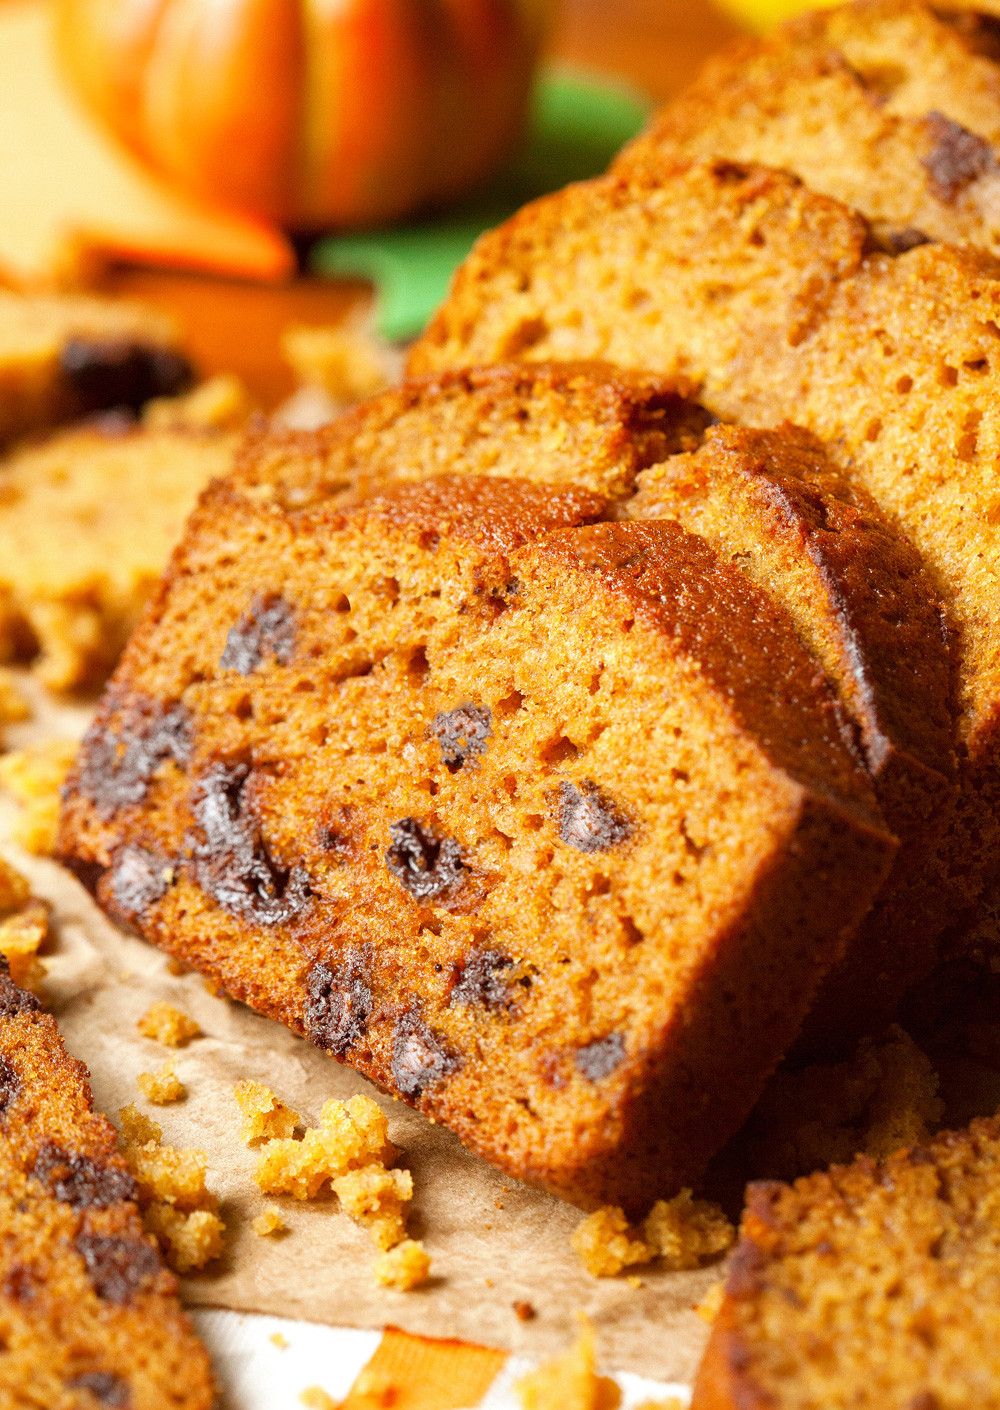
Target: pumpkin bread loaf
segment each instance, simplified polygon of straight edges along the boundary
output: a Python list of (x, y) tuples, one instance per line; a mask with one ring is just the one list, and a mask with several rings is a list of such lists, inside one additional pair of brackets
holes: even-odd
[(709, 62), (691, 86), (654, 117), (650, 130), (627, 147), (614, 166), (620, 173), (659, 159), (661, 152), (753, 162), (796, 172), (810, 187), (861, 211), (871, 221), (876, 240), (891, 253), (931, 240), (973, 244), (1000, 254), (1000, 28), (995, 17), (964, 8), (951, 14), (914, 0), (862, 0), (852, 5), (806, 13), (759, 40), (741, 42)]
[(1000, 1226), (996, 1217), (1000, 1177), (1000, 1120), (976, 1120), (966, 1131), (943, 1133), (925, 1147), (905, 1148), (878, 1165), (867, 1156), (787, 1185), (767, 1182), (749, 1186), (740, 1242), (732, 1258), (726, 1290), (694, 1388), (692, 1410), (741, 1410), (749, 1406), (781, 1410), (992, 1410), (1000, 1405)]
[(689, 379), (703, 404), (723, 419), (767, 427), (792, 418), (822, 438), (833, 461), (876, 500), (889, 519), (916, 547), (959, 633), (959, 720), (967, 857), (959, 881), (965, 896), (954, 926), (955, 944), (1000, 954), (1000, 924), (977, 900), (985, 873), (990, 898), (998, 895), (1000, 779), (996, 746), (1000, 699), (1000, 558), (994, 464), (1000, 441), (1000, 267), (987, 253), (929, 244), (896, 256), (873, 252), (868, 224), (844, 205), (808, 190), (791, 175), (723, 160), (692, 163), (664, 155), (658, 169), (579, 184), (529, 206), (483, 238), (456, 275), (449, 298), (411, 354), (411, 370), (422, 373), (471, 362), (591, 357)]
[(676, 523), (596, 523), (607, 503), (593, 492), (466, 475), (392, 484), (331, 506), (309, 493), (295, 510), (258, 483), (217, 482), (202, 497), (155, 602), (124, 653), (67, 786), (60, 851), (111, 913), (265, 1014), (279, 1019), (441, 1122), (500, 1167), (588, 1207), (610, 1201), (636, 1212), (688, 1181), (743, 1118), (799, 1025), (814, 987), (872, 901), (895, 852), (834, 700), (783, 611)]
[(237, 439), (233, 427), (242, 421), (246, 408), (237, 390), (208, 382), (189, 397), (151, 406), (144, 426), (119, 416), (107, 416), (0, 455), (0, 659), (32, 661), (37, 675), (51, 688), (62, 690), (97, 685), (107, 677), (160, 575), (203, 486), (230, 468)]
[(914, 550), (893, 532), (868, 496), (837, 473), (814, 437), (790, 427), (763, 433), (718, 427), (694, 456), (674, 453), (704, 437), (709, 414), (662, 381), (601, 366), (524, 363), (453, 371), (414, 380), (378, 397), (316, 433), (254, 434), (238, 456), (236, 478), (249, 492), (275, 494), (289, 508), (349, 496), (381, 477), (420, 478), (461, 463), (468, 471), (587, 488), (610, 497), (623, 517), (673, 517), (704, 536), (790, 611), (803, 641), (837, 689), (856, 729), (890, 829), (903, 840), (892, 875), (842, 962), (823, 985), (802, 1039), (811, 1050), (849, 1047), (859, 1034), (877, 1031), (892, 1019), (905, 988), (923, 976), (936, 957), (936, 939), (956, 906), (951, 874), (955, 867), (954, 778), (953, 662), (939, 600)]
[(956, 792), (952, 698), (954, 661), (943, 606), (914, 548), (893, 530), (869, 495), (836, 470), (816, 436), (790, 425), (771, 432), (721, 425), (708, 431), (699, 450), (669, 457), (639, 474), (636, 493), (621, 509), (630, 519), (670, 518), (700, 536), (788, 610), (804, 642), (835, 685), (856, 730), (888, 826), (902, 841), (892, 874), (844, 956), (821, 987), (801, 1037), (799, 1049), (838, 1050), (864, 1033), (877, 1033), (893, 1019), (906, 990), (932, 970), (937, 954), (937, 939), (957, 906), (955, 878), (965, 859), (955, 816)]
[(99, 1410), (112, 1406), (136, 1410), (209, 1410), (214, 1403), (213, 1379), (206, 1354), (178, 1300), (176, 1277), (163, 1267), (154, 1240), (144, 1233), (136, 1202), (137, 1185), (116, 1150), (116, 1133), (108, 1121), (94, 1111), (85, 1067), (67, 1056), (53, 1018), (40, 1011), (36, 996), (16, 987), (0, 960), (0, 1274), (0, 1404), (6, 1409)]
[(0, 289), (0, 446), (24, 434), (107, 409), (124, 408), (135, 411), (152, 398), (183, 392), (191, 382), (191, 368), (179, 346), (176, 330), (171, 319), (142, 305), (78, 295), (31, 296)]

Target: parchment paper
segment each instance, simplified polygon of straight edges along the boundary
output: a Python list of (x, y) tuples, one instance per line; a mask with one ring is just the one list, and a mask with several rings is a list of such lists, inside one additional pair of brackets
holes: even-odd
[[(692, 1309), (720, 1274), (720, 1267), (673, 1274), (639, 1268), (640, 1289), (621, 1279), (595, 1279), (585, 1272), (568, 1241), (582, 1214), (553, 1197), (525, 1187), (464, 1150), (450, 1133), (371, 1087), (364, 1079), (281, 1027), (233, 1001), (211, 995), (197, 975), (170, 975), (165, 955), (112, 926), (70, 874), (52, 861), (30, 857), (7, 840), (14, 805), (0, 798), (1, 849), (53, 906), (52, 939), (47, 952), (46, 1000), (59, 1021), (69, 1051), (89, 1066), (96, 1106), (116, 1121), (119, 1107), (133, 1101), (162, 1126), (165, 1144), (198, 1147), (208, 1153), (208, 1185), (218, 1195), (227, 1227), (225, 1255), (205, 1271), (182, 1279), (186, 1301), (357, 1327), (397, 1326), (411, 1332), (482, 1342), (537, 1359), (563, 1350), (576, 1334), (575, 1309), (584, 1309), (596, 1325), (602, 1359), (609, 1367), (682, 1383), (691, 1380), (709, 1331)], [(368, 1092), (389, 1112), (390, 1132), (415, 1180), (410, 1234), (423, 1240), (434, 1262), (428, 1286), (405, 1294), (374, 1287), (370, 1273), (376, 1251), (363, 1230), (340, 1211), (333, 1197), (313, 1202), (261, 1196), (252, 1178), (257, 1155), (243, 1144), (232, 1085), (247, 1078), (264, 1082), (312, 1124), (326, 1098)], [(204, 1034), (177, 1052), (176, 1071), (187, 1089), (186, 1099), (161, 1108), (146, 1103), (135, 1084), (138, 1073), (157, 1070), (172, 1051), (137, 1034), (136, 1023), (155, 999), (165, 998), (197, 1020)], [(90, 712), (82, 708), (58, 707), (32, 686), (36, 719), (7, 731), (10, 748), (41, 738), (82, 734)], [(267, 1202), (281, 1206), (290, 1230), (277, 1238), (256, 1236), (249, 1225)], [(530, 1302), (537, 1316), (522, 1322), (513, 1309), (517, 1302)]]

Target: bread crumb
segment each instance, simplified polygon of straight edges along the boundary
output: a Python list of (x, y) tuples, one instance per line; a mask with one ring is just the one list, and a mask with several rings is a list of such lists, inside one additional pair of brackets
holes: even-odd
[(412, 1199), (413, 1187), (411, 1174), (408, 1170), (388, 1169), (374, 1162), (334, 1179), (332, 1185), (345, 1212), (366, 1227), (373, 1242), (383, 1251), (391, 1249), (406, 1238), (406, 1204)]
[(621, 1392), (613, 1380), (597, 1375), (594, 1335), (589, 1319), (580, 1313), (581, 1332), (574, 1346), (562, 1356), (544, 1364), (515, 1383), (515, 1388), (524, 1410), (616, 1410), (621, 1402)]
[(646, 1401), (637, 1406), (635, 1410), (686, 1410), (686, 1402), (683, 1401), (676, 1397), (670, 1397), (661, 1401)]
[(374, 1280), (379, 1285), (405, 1291), (411, 1290), (425, 1282), (429, 1276), (431, 1260), (419, 1241), (405, 1240), (382, 1254), (376, 1260), (373, 1269)]
[(624, 1281), (632, 1288), (637, 1290), (642, 1288), (643, 1284), (642, 1279), (637, 1275), (628, 1275)]
[(200, 1035), (201, 1030), (196, 1022), (174, 1006), (165, 1001), (155, 1001), (136, 1026), (142, 1035), (174, 1047), (184, 1046), (190, 1039)]
[(398, 350), (378, 338), (373, 331), (369, 313), (354, 311), (338, 325), (321, 327), (298, 325), (289, 326), (282, 335), (281, 351), (302, 386), (322, 389), (335, 408), (341, 409), (379, 393), (402, 377), (402, 358)]
[(184, 396), (157, 398), (147, 403), (142, 412), (142, 424), (147, 430), (164, 431), (195, 429), (224, 431), (241, 429), (256, 408), (246, 387), (235, 374), (218, 374), (201, 383)]
[(31, 717), (32, 711), (29, 703), (21, 691), (12, 673), (8, 670), (0, 668), (0, 729), (9, 724), (19, 723)]
[[(572, 1246), (590, 1273), (597, 1277), (614, 1276), (627, 1266), (650, 1263), (659, 1257), (668, 1271), (696, 1269), (706, 1260), (728, 1248), (735, 1239), (735, 1229), (717, 1204), (693, 1198), (690, 1190), (683, 1190), (670, 1201), (657, 1201), (643, 1223), (641, 1236), (633, 1232), (621, 1208), (605, 1205), (586, 1217), (571, 1236)], [(633, 1286), (641, 1286), (640, 1280), (630, 1280)]]
[(528, 1321), (534, 1319), (537, 1314), (536, 1310), (530, 1302), (526, 1301), (517, 1301), (512, 1304), (514, 1312), (520, 1321)]
[(286, 1231), (287, 1226), (280, 1210), (275, 1205), (269, 1205), (252, 1222), (252, 1229), (260, 1238)]
[(21, 806), (21, 813), (11, 826), (11, 839), (33, 854), (47, 856), (55, 852), (61, 804), (61, 790), (77, 753), (78, 743), (70, 740), (51, 740), (0, 756), (0, 784), (10, 792)]
[(721, 1306), (725, 1293), (725, 1284), (720, 1281), (713, 1284), (708, 1290), (700, 1302), (695, 1306), (694, 1310), (698, 1316), (708, 1324), (713, 1323)]
[(296, 1127), (302, 1124), (302, 1118), (263, 1084), (248, 1080), (238, 1082), (234, 1088), (234, 1097), (245, 1118), (241, 1130), (241, 1137), (249, 1146), (263, 1139), (282, 1139), (291, 1137)]
[(157, 1073), (140, 1073), (137, 1078), (137, 1084), (147, 1100), (154, 1104), (167, 1104), (178, 1100), (186, 1095), (186, 1090), (175, 1074), (175, 1059), (169, 1058)]
[(587, 1216), (577, 1228), (571, 1238), (572, 1247), (581, 1259), (588, 1272), (597, 1277), (613, 1276), (627, 1266), (650, 1262), (655, 1256), (655, 1250), (644, 1239), (631, 1236), (628, 1222), (621, 1208), (605, 1205)]
[(290, 1344), (285, 1336), (280, 1332), (273, 1332), (269, 1339), (274, 1345), (280, 1349), (288, 1349)]
[(262, 1192), (272, 1194), (291, 1194), (300, 1199), (313, 1199), (327, 1182), (367, 1164), (391, 1164), (398, 1153), (388, 1139), (386, 1118), (377, 1104), (370, 1098), (356, 1095), (347, 1104), (333, 1099), (325, 1103), (320, 1115), (320, 1126), (306, 1130), (301, 1139), (272, 1139), (262, 1146), (255, 1178)]
[(663, 1261), (663, 1266), (671, 1271), (691, 1270), (730, 1247), (735, 1240), (735, 1228), (717, 1204), (701, 1199), (694, 1199), (690, 1190), (684, 1189), (670, 1201), (657, 1200), (643, 1224), (645, 1239)]
[(119, 1110), (121, 1125), (120, 1149), (139, 1187), (139, 1202), (145, 1226), (157, 1239), (167, 1261), (176, 1272), (183, 1273), (203, 1266), (222, 1252), (225, 1225), (217, 1213), (218, 1202), (205, 1185), (207, 1158), (204, 1152), (193, 1149), (182, 1150), (160, 1145), (162, 1131), (156, 1124), (147, 1120), (132, 1105)]
[(147, 1143), (158, 1144), (162, 1139), (162, 1128), (155, 1122), (139, 1111), (133, 1103), (119, 1109), (120, 1133), (120, 1142), (123, 1146), (136, 1145), (143, 1145)]
[(28, 895), (28, 882), (0, 859), (0, 955), (6, 960), (11, 977), (18, 986), (39, 995), (46, 971), (44, 963), (38, 959), (38, 951), (48, 935), (49, 909), (48, 903)]
[(338, 1402), (334, 1401), (332, 1397), (319, 1386), (314, 1385), (307, 1388), (301, 1392), (299, 1398), (302, 1404), (309, 1410), (338, 1410)]

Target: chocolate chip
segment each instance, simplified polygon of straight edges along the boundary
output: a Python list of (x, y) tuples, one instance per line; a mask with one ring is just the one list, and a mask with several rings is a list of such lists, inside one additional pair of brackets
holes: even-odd
[(361, 950), (347, 949), (342, 962), (332, 966), (323, 962), (315, 962), (309, 969), (306, 981), (308, 996), (304, 1011), (304, 1024), (307, 1035), (313, 1043), (340, 1058), (367, 1034), (373, 999), (366, 977), (365, 956)]
[(598, 1081), (608, 1076), (618, 1067), (625, 1057), (625, 1043), (623, 1035), (619, 1033), (613, 1033), (603, 1038), (597, 1039), (576, 1050), (573, 1056), (574, 1063), (578, 1071), (590, 1081)]
[(138, 1188), (134, 1179), (128, 1171), (117, 1166), (98, 1162), (87, 1156), (69, 1153), (50, 1140), (41, 1144), (30, 1174), (37, 1180), (51, 1190), (55, 1198), (78, 1210), (88, 1208), (105, 1208), (138, 1198)]
[(179, 702), (169, 706), (148, 696), (132, 694), (118, 702), (113, 695), (109, 700), (110, 713), (118, 713), (118, 724), (114, 727), (97, 721), (85, 734), (82, 742), (77, 777), (78, 791), (94, 804), (100, 817), (106, 821), (122, 808), (140, 803), (157, 768), (167, 759), (173, 759), (182, 767), (186, 764), (192, 747), (192, 723), (188, 709)]
[(140, 918), (148, 907), (165, 895), (168, 884), (165, 874), (171, 865), (168, 859), (139, 845), (128, 845), (116, 852), (109, 882), (111, 897), (116, 908), (129, 918)]
[(438, 838), (411, 816), (389, 826), (392, 843), (385, 853), (387, 869), (417, 901), (440, 899), (458, 890), (465, 881), (467, 871), (458, 842), (450, 838)]
[(33, 1266), (20, 1263), (15, 1263), (9, 1268), (0, 1284), (0, 1293), (10, 1301), (23, 1304), (30, 1303), (44, 1283), (43, 1277)]
[(439, 1082), (454, 1074), (460, 1067), (460, 1060), (448, 1051), (439, 1037), (433, 1033), (419, 1016), (412, 1011), (403, 1015), (396, 1025), (391, 1066), (392, 1076), (399, 1093), (405, 1097), (416, 1098), (426, 1086)]
[(6, 1057), (0, 1055), (0, 1112), (4, 1111), (16, 1099), (21, 1087), (21, 1080), (17, 1071)]
[(67, 1389), (87, 1392), (110, 1410), (128, 1410), (132, 1403), (129, 1384), (121, 1377), (111, 1372), (99, 1371), (84, 1373), (73, 1377), (66, 1382)]
[(560, 783), (560, 836), (564, 842), (586, 853), (606, 850), (628, 838), (634, 830), (632, 824), (620, 816), (613, 802), (607, 798), (592, 780), (582, 780), (579, 786), (565, 781)]
[(189, 837), (195, 878), (199, 886), (229, 913), (267, 926), (292, 920), (308, 906), (313, 896), (305, 870), (297, 865), (285, 869), (272, 859), (263, 841), (253, 813), (247, 786), (251, 768), (244, 764), (216, 764), (201, 778), (193, 793), (192, 812), (205, 838)]
[(230, 630), (219, 663), (220, 668), (247, 675), (259, 666), (266, 652), (272, 655), (279, 664), (286, 665), (293, 655), (295, 640), (294, 614), (291, 605), (277, 593), (254, 598), (248, 611), (242, 614)]
[(887, 252), (893, 255), (899, 255), (918, 247), (932, 242), (930, 237), (920, 230), (914, 227), (906, 227), (899, 230), (887, 232), (882, 238), (882, 243)]
[(511, 989), (507, 979), (500, 976), (514, 964), (510, 957), (497, 950), (471, 951), (464, 960), (459, 977), (451, 991), (449, 1002), (480, 1006), (493, 1011), (508, 1006), (511, 1001)]
[(928, 174), (928, 183), (935, 196), (944, 203), (953, 204), (963, 188), (997, 165), (991, 146), (986, 140), (938, 112), (932, 110), (925, 118), (926, 126), (934, 144), (929, 152), (921, 161)]
[(128, 1303), (158, 1274), (160, 1267), (157, 1255), (149, 1245), (135, 1239), (80, 1233), (76, 1240), (76, 1247), (84, 1259), (88, 1276), (97, 1295), (107, 1301), (120, 1305)]
[(73, 397), (76, 414), (83, 415), (108, 408), (122, 407), (137, 410), (154, 397), (174, 395), (188, 388), (193, 380), (191, 367), (185, 358), (171, 349), (124, 339), (90, 339), (77, 337), (67, 340), (60, 353), (60, 369)]
[(18, 987), (10, 977), (8, 961), (0, 955), (0, 1017), (12, 1017), (20, 1013), (40, 1010), (40, 1002), (35, 995)]
[(485, 752), (492, 730), (492, 712), (488, 706), (466, 703), (446, 712), (438, 713), (428, 728), (428, 735), (438, 740), (444, 764), (451, 773), (456, 773), (467, 763), (475, 760)]

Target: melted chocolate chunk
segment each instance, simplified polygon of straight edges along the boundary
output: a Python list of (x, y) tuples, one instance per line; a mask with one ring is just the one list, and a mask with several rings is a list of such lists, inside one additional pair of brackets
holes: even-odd
[(79, 791), (94, 804), (102, 820), (107, 821), (122, 808), (141, 803), (153, 774), (164, 761), (172, 758), (183, 768), (189, 757), (192, 744), (192, 723), (186, 707), (179, 703), (168, 706), (150, 697), (134, 694), (123, 701), (116, 728), (97, 722), (84, 735), (77, 774)]
[(392, 1077), (400, 1094), (409, 1098), (417, 1098), (425, 1087), (441, 1081), (454, 1074), (461, 1066), (460, 1060), (450, 1052), (417, 1014), (411, 1011), (403, 1016), (396, 1025), (391, 1066)]
[(299, 865), (284, 869), (271, 858), (261, 837), (246, 788), (251, 769), (245, 764), (216, 764), (202, 777), (193, 794), (192, 812), (204, 835), (204, 841), (191, 837), (193, 870), (198, 885), (230, 914), (264, 925), (284, 924), (302, 912), (313, 899), (306, 872)]
[(226, 644), (219, 661), (220, 669), (233, 671), (246, 676), (259, 666), (266, 652), (271, 654), (279, 664), (286, 665), (292, 657), (295, 641), (294, 613), (291, 606), (279, 593), (255, 597), (248, 611), (242, 614), (228, 633)]
[(435, 900), (449, 895), (459, 889), (466, 877), (467, 870), (457, 841), (450, 838), (437, 838), (413, 818), (405, 818), (389, 827), (392, 843), (385, 853), (387, 869), (417, 901)]
[(489, 707), (466, 703), (449, 711), (438, 714), (428, 728), (428, 735), (438, 740), (444, 764), (451, 773), (457, 773), (466, 763), (473, 762), (484, 753), (492, 733), (492, 713)]
[(899, 255), (918, 247), (932, 242), (930, 237), (915, 227), (906, 227), (899, 230), (889, 232), (882, 237), (882, 243), (886, 251), (893, 255)]
[(634, 830), (631, 823), (620, 816), (614, 805), (591, 780), (582, 780), (579, 786), (565, 781), (560, 783), (560, 836), (564, 842), (586, 853), (606, 850), (627, 839)]
[(159, 1273), (160, 1265), (156, 1252), (145, 1243), (135, 1239), (99, 1235), (83, 1232), (77, 1236), (76, 1247), (84, 1259), (88, 1276), (97, 1295), (107, 1301), (120, 1305), (127, 1304)]
[(70, 338), (63, 347), (60, 357), (61, 372), (72, 393), (77, 414), (84, 415), (109, 408), (125, 407), (136, 412), (153, 397), (174, 395), (187, 389), (193, 382), (191, 365), (180, 354), (170, 349), (123, 339), (104, 339)]
[(0, 955), (0, 1017), (12, 1017), (18, 1013), (36, 1011), (40, 1009), (40, 1002), (35, 995), (18, 987), (10, 977), (7, 960)]
[(927, 114), (925, 121), (934, 145), (921, 162), (928, 174), (928, 184), (934, 194), (941, 202), (953, 204), (964, 187), (997, 166), (990, 143), (939, 112), (934, 111)]
[(333, 965), (322, 962), (314, 963), (308, 971), (306, 985), (309, 996), (304, 1009), (304, 1024), (307, 1035), (313, 1043), (340, 1058), (367, 1034), (373, 1001), (372, 993), (366, 980), (364, 952), (348, 948), (341, 963)]
[(496, 950), (473, 951), (466, 956), (460, 975), (451, 991), (449, 1002), (479, 1006), (494, 1011), (508, 1006), (512, 998), (511, 987), (502, 972), (512, 967), (513, 962), (510, 957)]
[(75, 1376), (66, 1382), (67, 1388), (87, 1392), (110, 1410), (130, 1410), (132, 1402), (129, 1384), (115, 1373), (103, 1371), (85, 1373)]
[(625, 1058), (625, 1043), (623, 1035), (619, 1033), (613, 1033), (577, 1049), (573, 1056), (576, 1068), (584, 1077), (591, 1081), (598, 1081), (610, 1075)]
[(17, 1071), (6, 1057), (0, 1055), (0, 1112), (4, 1111), (16, 1099), (21, 1087), (21, 1080)]
[(139, 845), (127, 845), (116, 853), (109, 881), (111, 896), (116, 907), (127, 917), (140, 917), (148, 907), (164, 895), (168, 885), (166, 874), (170, 866), (168, 859)]
[(78, 1210), (89, 1208), (106, 1208), (127, 1201), (135, 1202), (138, 1197), (138, 1186), (129, 1171), (97, 1162), (87, 1156), (69, 1153), (51, 1141), (44, 1141), (41, 1146), (31, 1171), (31, 1176), (49, 1188), (57, 1199)]

